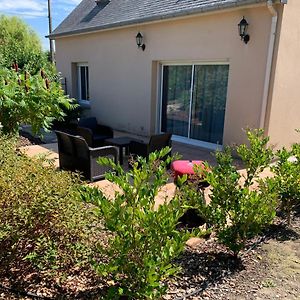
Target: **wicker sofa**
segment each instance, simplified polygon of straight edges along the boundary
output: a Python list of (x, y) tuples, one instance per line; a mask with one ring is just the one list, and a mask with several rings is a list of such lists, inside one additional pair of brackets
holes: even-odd
[(129, 153), (134, 156), (141, 156), (147, 158), (151, 152), (158, 151), (164, 148), (165, 147), (171, 147), (172, 143), (171, 139), (172, 135), (171, 133), (161, 133), (163, 134), (152, 135), (149, 140), (148, 142), (144, 142), (134, 141), (130, 142), (129, 147)]
[(55, 131), (57, 138), (58, 143), (59, 159), (59, 165), (61, 169), (73, 171), (80, 171), (84, 177), (91, 181), (95, 181), (104, 178), (106, 172), (111, 170), (109, 167), (100, 165), (96, 162), (99, 157), (108, 157), (113, 159), (117, 164), (118, 160), (118, 148), (113, 146), (107, 146), (95, 148), (90, 148), (84, 138), (66, 133), (61, 131)]

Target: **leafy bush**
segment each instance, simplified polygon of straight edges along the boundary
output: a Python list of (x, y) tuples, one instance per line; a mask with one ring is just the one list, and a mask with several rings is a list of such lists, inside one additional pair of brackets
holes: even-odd
[[(217, 167), (210, 167), (211, 171), (207, 173), (207, 181), (210, 182), (212, 194), (210, 195), (211, 201), (207, 208), (207, 218), (214, 228), (220, 241), (231, 249), (236, 256), (245, 245), (246, 241), (260, 232), (262, 228), (271, 222), (275, 216), (276, 198), (274, 194), (265, 186), (263, 182), (258, 180), (258, 176), (271, 161), (273, 156), (271, 148), (267, 148), (268, 138), (264, 137), (262, 130), (248, 131), (247, 134), (249, 141), (249, 146), (245, 145), (241, 145), (236, 148), (237, 152), (246, 167), (246, 173), (243, 177), (237, 170), (233, 163), (232, 153), (230, 148), (225, 148), (225, 152), (216, 152)], [(252, 185), (256, 182), (260, 182), (260, 190), (255, 190)]]
[(33, 160), (22, 154), (15, 151), (15, 144), (11, 138), (0, 136), (0, 213), (1, 217), (0, 230), (0, 265), (3, 271), (10, 266), (26, 261), (32, 266), (47, 271), (51, 270), (64, 271), (78, 263), (86, 263), (91, 251), (89, 247), (90, 227), (94, 219), (86, 205), (82, 203), (80, 193), (80, 183), (77, 177), (64, 172), (57, 172), (55, 168), (42, 166), (44, 159)]
[(271, 184), (275, 190), (279, 198), (281, 205), (282, 211), (286, 213), (287, 217), (287, 221), (290, 226), (291, 220), (291, 214), (293, 210), (296, 206), (300, 204), (300, 144), (294, 144), (289, 152), (286, 148), (277, 151), (276, 155), (278, 159), (277, 163), (270, 169), (275, 173), (275, 177), (269, 180), (269, 184)]
[(170, 150), (166, 148), (158, 153), (151, 153), (148, 161), (139, 157), (129, 172), (125, 173), (120, 166), (105, 158), (100, 159), (100, 163), (112, 166), (116, 173), (107, 174), (107, 179), (118, 185), (122, 192), (116, 192), (114, 200), (110, 200), (103, 196), (94, 197), (90, 200), (98, 206), (98, 214), (104, 221), (104, 226), (108, 233), (108, 247), (99, 246), (99, 250), (103, 256), (102, 262), (95, 262), (96, 270), (101, 274), (108, 277), (112, 283), (109, 296), (115, 299), (124, 295), (129, 296), (130, 299), (157, 299), (167, 289), (162, 283), (167, 277), (174, 274), (180, 269), (171, 263), (184, 249), (184, 243), (189, 235), (184, 232), (175, 230), (179, 218), (183, 213), (182, 203), (176, 198), (155, 208), (155, 199), (160, 188), (167, 183), (168, 177), (166, 173), (166, 167), (170, 162), (170, 157), (165, 161), (159, 161), (166, 156)]
[(249, 146), (244, 144), (237, 146), (237, 152), (239, 157), (245, 165), (247, 176), (246, 174), (245, 186), (249, 187), (254, 183), (255, 179), (257, 179), (259, 174), (267, 167), (269, 166), (274, 156), (272, 148), (268, 147), (267, 145), (269, 141), (269, 137), (265, 137), (263, 129), (257, 129), (253, 130), (247, 130), (246, 132), (249, 143)]
[(31, 76), (28, 72), (20, 73), (19, 71), (17, 65), (14, 65), (15, 69), (11, 70), (3, 68), (0, 68), (0, 123), (2, 124), (4, 133), (17, 133), (21, 123), (28, 123), (32, 125), (32, 129), (34, 133), (38, 133), (41, 128), (49, 129), (55, 119), (58, 120), (62, 120), (65, 115), (64, 109), (71, 109), (77, 107), (71, 103), (73, 103), (73, 99), (69, 99), (64, 93), (59, 82), (49, 80), (45, 72), (43, 71), (39, 74)]

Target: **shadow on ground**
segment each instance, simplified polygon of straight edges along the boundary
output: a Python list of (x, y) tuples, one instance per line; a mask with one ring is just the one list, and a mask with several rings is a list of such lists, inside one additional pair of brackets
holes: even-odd
[(299, 233), (298, 233), (294, 230), (283, 224), (279, 224), (281, 225), (271, 225), (267, 233), (269, 237), (278, 241), (282, 241), (295, 240), (299, 239), (300, 237)]
[(182, 299), (190, 295), (190, 291), (194, 289), (194, 293), (198, 294), (205, 290), (208, 286), (218, 284), (223, 279), (245, 269), (242, 260), (234, 257), (229, 253), (223, 252), (225, 251), (203, 252), (186, 251), (177, 262), (182, 269), (181, 274), (176, 279), (176, 283), (169, 283), (174, 291), (174, 285), (180, 287), (180, 290), (185, 292), (182, 296), (174, 299)]

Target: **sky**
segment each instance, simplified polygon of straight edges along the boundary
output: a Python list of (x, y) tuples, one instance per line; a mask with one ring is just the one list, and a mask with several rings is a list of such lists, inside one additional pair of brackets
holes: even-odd
[[(48, 0), (0, 0), (0, 14), (3, 14), (11, 16), (17, 16), (21, 18), (30, 25), (33, 30), (37, 32), (41, 39), (44, 50), (49, 49), (49, 40), (44, 37), (48, 34)], [(81, 0), (51, 0), (52, 21), (52, 25), (53, 31), (63, 20), (76, 6)]]

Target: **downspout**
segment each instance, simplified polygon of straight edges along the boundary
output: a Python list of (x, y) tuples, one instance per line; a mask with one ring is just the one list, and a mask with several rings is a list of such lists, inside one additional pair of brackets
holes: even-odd
[(263, 96), (262, 102), (262, 106), (260, 118), (260, 128), (264, 129), (265, 125), (266, 114), (268, 98), (270, 86), (270, 82), (272, 66), (273, 57), (274, 51), (276, 34), (278, 18), (278, 14), (274, 7), (273, 1), (272, 0), (268, 0), (267, 3), (267, 7), (272, 15), (272, 19), (270, 36), (268, 52), (265, 78)]

